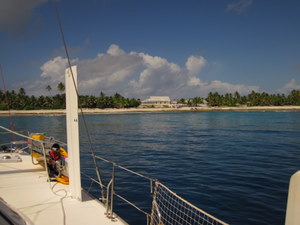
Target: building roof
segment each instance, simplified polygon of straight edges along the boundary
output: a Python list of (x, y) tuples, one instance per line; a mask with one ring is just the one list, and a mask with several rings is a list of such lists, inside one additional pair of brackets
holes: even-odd
[(167, 96), (149, 96), (151, 97), (142, 101), (142, 102), (146, 103), (149, 102), (169, 102), (171, 101), (169, 97)]

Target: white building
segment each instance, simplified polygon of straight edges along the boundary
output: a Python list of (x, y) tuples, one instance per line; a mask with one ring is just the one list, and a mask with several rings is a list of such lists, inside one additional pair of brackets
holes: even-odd
[(141, 107), (157, 107), (155, 108), (162, 107), (171, 107), (171, 101), (169, 97), (167, 96), (150, 96), (150, 98), (143, 100), (141, 104)]

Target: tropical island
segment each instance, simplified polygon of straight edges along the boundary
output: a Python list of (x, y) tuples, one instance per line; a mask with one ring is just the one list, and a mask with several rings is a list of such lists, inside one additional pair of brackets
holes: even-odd
[[(100, 92), (99, 96), (87, 95), (79, 95), (79, 107), (85, 109), (83, 110), (89, 113), (114, 112), (134, 112), (157, 111), (175, 111), (198, 110), (206, 111), (211, 110), (296, 110), (300, 110), (300, 90), (292, 90), (288, 95), (282, 94), (269, 94), (265, 92), (260, 93), (253, 91), (249, 95), (241, 96), (237, 91), (233, 93), (227, 93), (223, 95), (216, 92), (210, 92), (205, 98), (201, 97), (175, 99), (164, 104), (157, 105), (153, 104), (144, 104), (144, 102), (137, 98), (126, 98), (117, 92), (112, 96), (108, 96), (101, 92)], [(37, 97), (33, 95), (27, 95), (24, 88), (20, 88), (17, 93), (15, 90), (9, 91), (4, 91), (0, 90), (0, 114), (15, 113), (30, 113), (63, 113), (66, 106), (65, 99), (65, 88), (63, 83), (59, 83), (57, 88), (60, 93), (51, 96), (51, 88), (49, 85), (45, 88), (49, 91), (49, 95), (45, 96), (42, 95)]]

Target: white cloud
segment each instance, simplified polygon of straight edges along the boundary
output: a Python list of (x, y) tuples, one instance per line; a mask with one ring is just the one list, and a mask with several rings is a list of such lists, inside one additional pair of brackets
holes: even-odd
[(42, 71), (41, 78), (44, 79), (52, 79), (54, 82), (59, 81), (62, 79), (63, 79), (64, 71), (64, 70), (67, 66), (67, 59), (60, 56), (58, 56), (51, 60), (50, 60), (42, 65), (40, 68), (43, 72)]
[(199, 74), (199, 72), (203, 69), (206, 64), (206, 61), (204, 57), (200, 56), (201, 57), (190, 56), (187, 61), (186, 63), (186, 67), (187, 69), (192, 75)]
[(204, 82), (198, 78), (196, 77), (191, 77), (187, 84), (188, 84), (182, 92), (183, 93), (187, 93), (185, 94), (192, 97), (196, 96), (200, 96), (205, 97), (210, 92), (217, 92), (220, 94), (239, 92), (241, 95), (245, 95), (249, 94), (252, 90), (258, 92), (260, 88), (257, 86), (249, 86), (241, 84), (232, 84), (216, 80), (208, 82)]
[(114, 44), (112, 44), (107, 51), (108, 54), (113, 56), (117, 56), (125, 54), (125, 53), (122, 49), (118, 48), (120, 47)]
[(101, 91), (108, 94), (112, 94), (117, 91), (123, 91), (123, 86), (130, 81), (128, 80), (137, 73), (142, 65), (142, 59), (136, 54), (131, 53), (127, 54), (116, 45), (111, 45), (108, 50), (106, 54), (99, 54), (96, 58), (92, 59), (84, 60), (78, 62), (79, 74), (79, 89), (86, 93), (92, 93), (97, 94)]
[(288, 94), (293, 90), (299, 90), (300, 88), (300, 83), (299, 85), (295, 79), (293, 79), (287, 83), (281, 88), (278, 91), (278, 92), (286, 94)]
[[(67, 59), (60, 56), (58, 56), (44, 63), (40, 68), (42, 71), (41, 76), (40, 74), (40, 79), (34, 82), (20, 84), (20, 87), (24, 87), (26, 91), (28, 94), (37, 95), (44, 95), (49, 93), (45, 91), (46, 90), (46, 86), (49, 85), (52, 87), (52, 93), (55, 94), (56, 92), (57, 87), (58, 83), (63, 82), (64, 84), (65, 76), (64, 78), (65, 70), (67, 67)], [(71, 64), (73, 64), (78, 63), (78, 59), (73, 59), (75, 60), (71, 60)], [(14, 84), (15, 89), (16, 89), (20, 88), (15, 86)]]
[(259, 87), (257, 86), (249, 86), (241, 84), (236, 84), (238, 85), (231, 84), (224, 82), (216, 80), (213, 80), (208, 86), (207, 84), (207, 88), (208, 88), (211, 90), (217, 91), (224, 94), (225, 93), (233, 93), (237, 91), (241, 94), (244, 95), (250, 93), (252, 90), (257, 92), (259, 91)]
[[(70, 63), (78, 65), (78, 81), (80, 94), (89, 94), (98, 95), (101, 91), (108, 95), (111, 95), (117, 92), (127, 97), (134, 97), (143, 99), (151, 95), (167, 95), (173, 98), (202, 96), (203, 98), (211, 91), (216, 91), (222, 93), (238, 91), (242, 94), (247, 94), (253, 90), (258, 91), (258, 86), (236, 85), (216, 80), (215, 81), (205, 82), (201, 80), (201, 74), (208, 61), (202, 56), (190, 56), (183, 67), (171, 62), (164, 58), (143, 53), (133, 52), (127, 53), (116, 45), (111, 45), (105, 53), (98, 54), (95, 58), (91, 59), (81, 60), (75, 59)], [(40, 68), (42, 72), (39, 80), (24, 87), (27, 93), (42, 94), (46, 93), (45, 87), (50, 84), (54, 93), (56, 87), (59, 82), (64, 82), (64, 73), (67, 63), (66, 59), (59, 56), (44, 63)]]
[(247, 9), (252, 5), (253, 1), (254, 0), (239, 0), (239, 1), (232, 3), (228, 4), (226, 10), (227, 12), (231, 12), (231, 11), (237, 14), (240, 14), (246, 11), (246, 9)]
[(126, 93), (129, 94), (134, 93), (134, 95), (141, 95), (145, 97), (148, 95), (173, 95), (177, 88), (178, 88), (184, 84), (186, 80), (186, 76), (181, 68), (177, 65), (173, 63), (168, 62), (167, 60), (163, 58), (142, 53), (138, 53), (138, 55), (142, 60), (143, 69), (139, 75), (139, 79), (130, 81), (126, 89)]
[(200, 79), (196, 77), (192, 77), (188, 80), (187, 85), (190, 86), (201, 86), (202, 83)]
[(14, 34), (19, 33), (24, 31), (27, 25), (27, 23), (30, 19), (32, 14), (32, 10), (36, 7), (43, 3), (47, 1), (48, 0), (1, 0), (0, 3), (0, 31), (8, 32)]

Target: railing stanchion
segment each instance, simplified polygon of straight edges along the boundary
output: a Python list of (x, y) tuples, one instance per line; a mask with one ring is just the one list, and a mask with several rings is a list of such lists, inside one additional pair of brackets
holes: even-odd
[(114, 198), (114, 191), (115, 175), (115, 163), (113, 163), (112, 176), (111, 192), (110, 195), (111, 195), (110, 198), (110, 205), (111, 219), (115, 219), (113, 218), (113, 214)]

